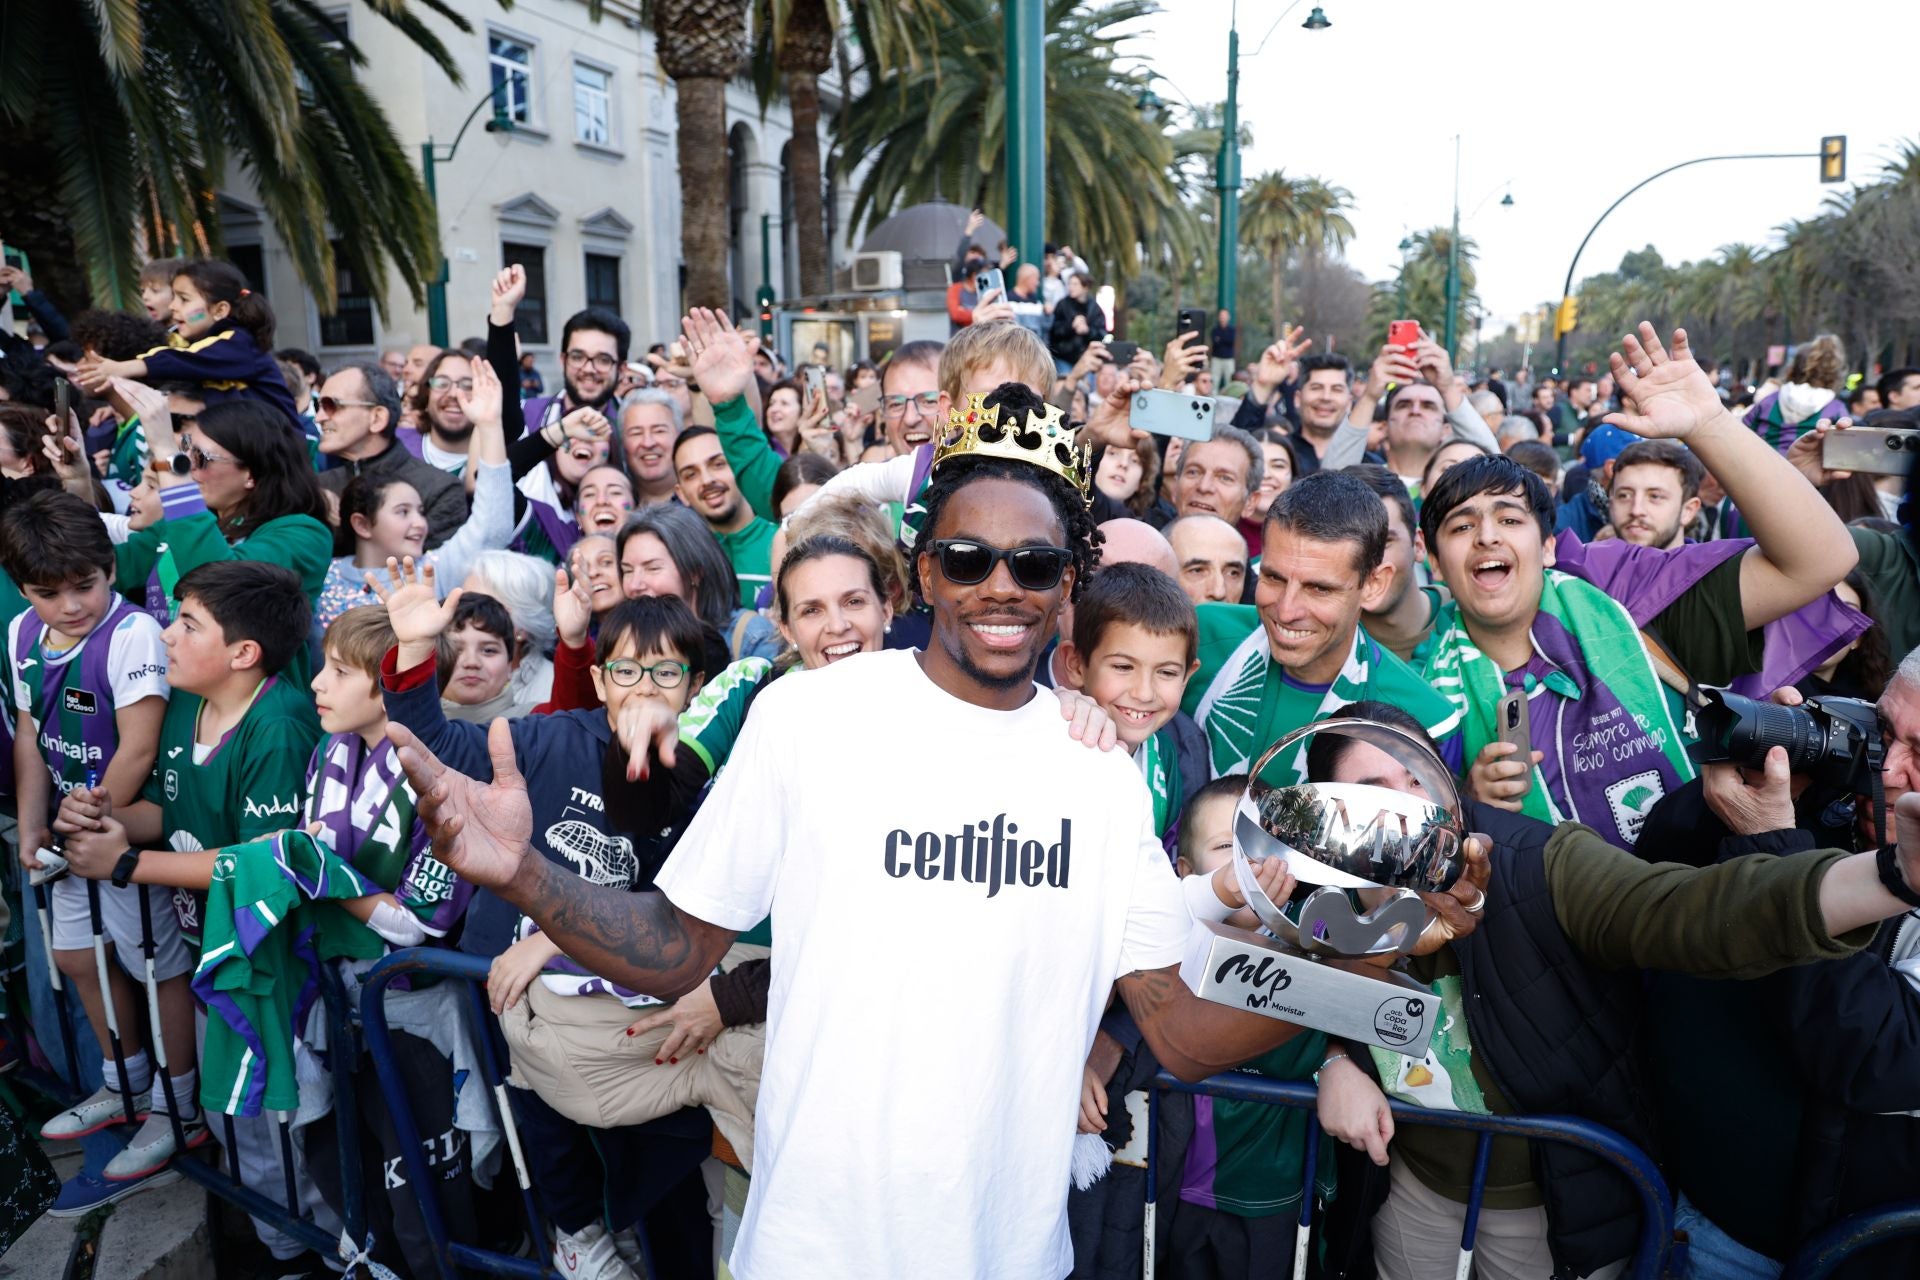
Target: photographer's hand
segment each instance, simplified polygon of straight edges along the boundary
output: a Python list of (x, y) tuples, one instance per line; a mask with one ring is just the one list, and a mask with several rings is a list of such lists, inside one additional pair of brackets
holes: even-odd
[(1796, 824), (1791, 791), (1791, 775), (1785, 749), (1774, 745), (1766, 754), (1763, 770), (1757, 775), (1730, 762), (1706, 764), (1702, 770), (1703, 794), (1708, 807), (1735, 835), (1755, 835), (1794, 828)]

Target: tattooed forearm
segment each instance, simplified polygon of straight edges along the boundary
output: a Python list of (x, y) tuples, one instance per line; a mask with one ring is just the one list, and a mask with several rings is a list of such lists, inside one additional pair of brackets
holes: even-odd
[(1206, 1001), (1192, 994), (1180, 977), (1176, 966), (1163, 969), (1130, 973), (1119, 980), (1118, 988), (1138, 1026), (1161, 1063), (1181, 1079), (1195, 1081), (1230, 1068), (1286, 1042), (1303, 1029), (1298, 1026)]
[(665, 999), (675, 999), (703, 981), (731, 942), (733, 933), (684, 914), (658, 891), (634, 893), (595, 884), (541, 859), (516, 902), (569, 958), (619, 985)]

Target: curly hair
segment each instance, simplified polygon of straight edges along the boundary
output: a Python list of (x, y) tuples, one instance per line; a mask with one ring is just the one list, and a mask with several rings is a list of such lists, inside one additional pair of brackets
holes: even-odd
[[(1093, 518), (1088, 501), (1060, 475), (1042, 467), (1004, 458), (963, 456), (950, 459), (936, 471), (919, 499), (926, 511), (922, 525), (922, 544), (930, 549), (932, 537), (947, 502), (966, 485), (981, 479), (1005, 479), (1035, 487), (1049, 498), (1065, 531), (1067, 548), (1071, 551), (1075, 582), (1069, 599), (1077, 599), (1089, 577), (1097, 570), (1104, 538)], [(1046, 403), (1025, 384), (1007, 382), (985, 397), (984, 404), (1017, 417), (1044, 410)], [(927, 598), (919, 573), (917, 555), (909, 559), (910, 584), (915, 594), (924, 602)]]
[(144, 315), (95, 309), (84, 311), (74, 318), (70, 325), (71, 337), (84, 348), (110, 360), (131, 360), (166, 344), (166, 328)]

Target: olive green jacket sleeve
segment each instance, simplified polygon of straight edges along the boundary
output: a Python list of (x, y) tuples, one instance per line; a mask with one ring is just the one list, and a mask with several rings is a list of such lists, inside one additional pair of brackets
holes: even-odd
[(1712, 978), (1754, 979), (1790, 966), (1849, 955), (1870, 943), (1876, 930), (1868, 926), (1835, 939), (1826, 931), (1819, 903), (1820, 884), (1829, 866), (1848, 854), (1826, 849), (1787, 857), (1751, 855), (1700, 868), (1672, 863), (1648, 863), (1611, 845), (1590, 828), (1567, 822), (1548, 840), (1544, 855), (1545, 872), (1559, 922), (1580, 955), (1600, 967), (1661, 969)]

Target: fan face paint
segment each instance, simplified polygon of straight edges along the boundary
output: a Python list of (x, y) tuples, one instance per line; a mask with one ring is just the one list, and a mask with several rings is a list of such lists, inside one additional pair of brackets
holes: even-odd
[(212, 307), (189, 277), (182, 275), (174, 279), (171, 312), (176, 332), (188, 340), (198, 339), (208, 333), (223, 316), (214, 316)]

